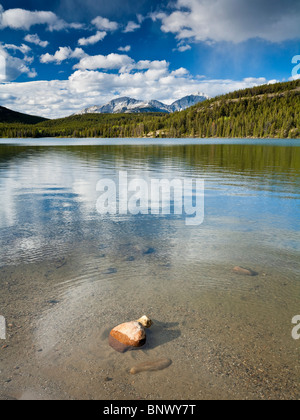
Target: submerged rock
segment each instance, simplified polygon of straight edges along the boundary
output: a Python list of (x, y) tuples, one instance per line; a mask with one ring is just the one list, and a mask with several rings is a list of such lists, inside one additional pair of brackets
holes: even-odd
[(144, 327), (140, 323), (136, 322), (129, 322), (120, 325), (116, 327), (111, 331), (110, 335), (118, 341), (123, 344), (129, 346), (136, 347), (140, 347), (145, 344), (146, 340), (146, 335)]
[(131, 368), (130, 373), (130, 374), (134, 375), (140, 373), (140, 372), (151, 371), (157, 371), (165, 369), (169, 367), (172, 363), (173, 362), (169, 359), (165, 358), (156, 360), (152, 361), (148, 361), (143, 363), (141, 363)]
[(258, 273), (253, 271), (253, 270), (245, 268), (238, 266), (236, 267), (234, 267), (233, 271), (237, 274), (247, 276), (257, 276), (258, 274)]
[(151, 255), (157, 252), (156, 251), (154, 248), (149, 248), (143, 252), (143, 255)]
[(138, 347), (134, 347), (123, 344), (116, 339), (109, 335), (109, 339), (108, 341), (111, 348), (120, 353), (125, 353), (129, 351), (136, 350), (138, 349)]
[(104, 271), (103, 272), (104, 275), (108, 275), (115, 274), (117, 273), (117, 269), (115, 268), (110, 268)]
[[(119, 352), (123, 352), (127, 350), (126, 347), (142, 347), (146, 342), (146, 333), (145, 328), (150, 328), (153, 322), (147, 317), (145, 316), (137, 321), (135, 321), (124, 323), (112, 329), (110, 333), (109, 342), (110, 346)], [(120, 342), (121, 346), (118, 346)]]

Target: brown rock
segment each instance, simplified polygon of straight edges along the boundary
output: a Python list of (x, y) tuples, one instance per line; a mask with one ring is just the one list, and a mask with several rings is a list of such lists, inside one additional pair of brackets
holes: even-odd
[(129, 350), (138, 348), (143, 346), (146, 342), (146, 334), (145, 329), (151, 327), (153, 323), (147, 316), (144, 316), (137, 321), (134, 321), (122, 324), (114, 328), (111, 332), (109, 338), (109, 345), (115, 350), (119, 352), (123, 353)]
[(236, 267), (234, 267), (233, 271), (237, 274), (241, 275), (250, 276), (257, 276), (258, 274), (258, 273), (253, 271), (253, 270), (245, 268), (238, 266)]
[(153, 372), (166, 369), (167, 368), (172, 364), (172, 360), (166, 358), (162, 358), (164, 359), (160, 359), (151, 361), (144, 362), (135, 366), (131, 368), (130, 372), (132, 375), (139, 374), (137, 373), (148, 371)]
[(122, 324), (116, 327), (111, 331), (110, 336), (119, 342), (126, 346), (139, 347), (143, 346), (146, 342), (146, 336), (145, 329), (142, 324), (136, 321), (126, 323)]
[(109, 336), (109, 344), (111, 348), (120, 353), (126, 353), (127, 351), (138, 350), (138, 347), (134, 347), (123, 344), (114, 338), (110, 335)]

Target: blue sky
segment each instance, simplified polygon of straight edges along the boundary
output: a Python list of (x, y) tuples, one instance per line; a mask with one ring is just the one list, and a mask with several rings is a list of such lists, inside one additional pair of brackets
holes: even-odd
[(292, 58), (300, 54), (300, 0), (176, 0), (170, 1), (148, 0), (84, 0), (57, 0), (47, 3), (36, 0), (23, 1), (13, 0), (0, 0), (0, 101), (1, 105), (23, 112), (54, 118), (69, 115), (87, 106), (100, 105), (120, 96), (129, 96), (138, 99), (156, 99), (168, 103), (187, 95), (202, 92), (212, 96), (250, 86), (277, 81), (286, 81), (291, 78), (293, 67)]

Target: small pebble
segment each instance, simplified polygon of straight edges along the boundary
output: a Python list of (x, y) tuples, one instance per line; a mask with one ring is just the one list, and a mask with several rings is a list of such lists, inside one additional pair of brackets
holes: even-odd
[(250, 276), (257, 276), (258, 274), (258, 273), (253, 271), (253, 270), (245, 268), (238, 266), (236, 267), (234, 267), (233, 271), (237, 274), (241, 275)]
[(156, 252), (154, 248), (149, 248), (142, 254), (146, 255), (150, 255), (155, 253)]
[(115, 274), (117, 273), (117, 269), (113, 268), (110, 268), (102, 273), (105, 275)]
[(59, 301), (54, 299), (52, 300), (47, 301), (48, 304), (55, 305), (59, 303)]

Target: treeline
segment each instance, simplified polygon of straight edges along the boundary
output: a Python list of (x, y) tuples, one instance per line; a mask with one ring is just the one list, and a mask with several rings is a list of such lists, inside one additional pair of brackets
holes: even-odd
[(92, 137), (115, 138), (142, 137), (148, 134), (155, 137), (156, 133), (165, 127), (166, 114), (88, 114), (86, 115), (74, 116), (62, 119), (54, 120), (49, 120), (40, 124), (33, 125), (11, 124), (0, 124), (0, 137), (30, 137), (34, 138), (45, 137), (68, 137), (83, 138)]
[(187, 110), (169, 115), (163, 114), (91, 114), (46, 121), (33, 125), (28, 125), (12, 123), (0, 123), (0, 137), (72, 137), (79, 138), (94, 137), (113, 138), (144, 137), (162, 137), (179, 138), (186, 137), (207, 138), (214, 137), (237, 138), (300, 138), (300, 81), (261, 86), (232, 93), (203, 102), (192, 107)]
[(193, 137), (208, 137), (242, 138), (246, 137), (263, 138), (300, 138), (300, 91), (290, 91), (282, 95), (277, 95), (271, 96), (267, 95), (242, 98), (238, 100), (234, 99), (220, 98), (214, 101), (208, 101), (202, 105), (190, 109), (181, 114), (174, 115), (167, 122), (168, 131), (172, 137), (190, 136)]

